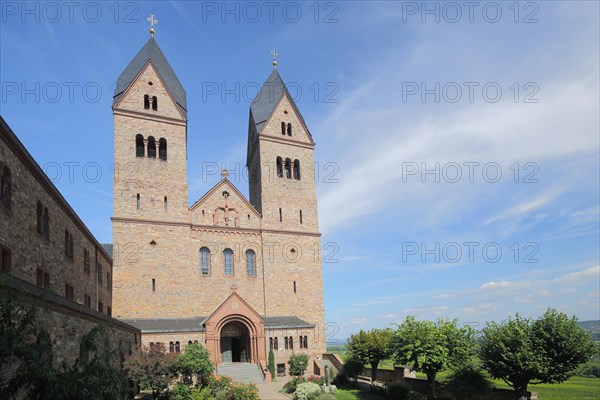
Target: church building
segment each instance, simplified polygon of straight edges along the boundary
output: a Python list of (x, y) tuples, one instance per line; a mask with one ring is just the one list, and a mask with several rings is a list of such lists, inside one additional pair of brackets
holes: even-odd
[[(268, 377), (267, 361), (270, 348), (274, 351), (277, 375), (287, 374), (287, 361), (293, 353), (304, 353), (310, 357), (307, 373), (322, 373), (325, 343), (323, 287), (314, 167), (314, 141), (305, 121), (289, 93), (274, 63), (273, 70), (250, 106), (247, 142), (247, 166), (249, 173), (249, 199), (245, 198), (229, 179), (227, 171), (222, 171), (221, 178), (210, 190), (190, 206), (188, 198), (187, 149), (188, 129), (186, 91), (152, 36), (119, 76), (113, 102), (114, 140), (113, 289), (113, 316), (140, 329), (143, 345), (164, 344), (168, 352), (181, 352), (185, 345), (198, 341), (206, 346), (218, 373), (239, 366), (254, 368), (264, 377)], [(213, 161), (208, 153), (200, 151), (193, 154)]]

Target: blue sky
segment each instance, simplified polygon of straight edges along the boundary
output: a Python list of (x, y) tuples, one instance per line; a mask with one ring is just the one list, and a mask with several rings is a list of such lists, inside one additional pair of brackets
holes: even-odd
[(188, 171), (191, 204), (220, 179), (214, 168), (224, 165), (243, 194), (249, 193), (244, 167), (249, 102), (271, 71), (270, 48), (278, 48), (280, 73), (290, 87), (316, 141), (320, 226), (323, 236), (325, 303), (329, 339), (342, 338), (361, 328), (382, 327), (413, 314), (420, 318), (454, 317), (473, 324), (502, 319), (516, 312), (535, 317), (551, 306), (583, 319), (600, 319), (599, 220), (599, 5), (594, 1), (479, 2), (471, 9), (459, 2), (390, 2), (385, 1), (303, 2), (150, 2), (37, 3), (2, 2), (0, 33), (1, 114), (100, 241), (111, 242), (112, 186), (112, 123), (111, 106), (113, 83), (148, 38), (147, 15), (157, 15), (156, 39), (188, 93)]

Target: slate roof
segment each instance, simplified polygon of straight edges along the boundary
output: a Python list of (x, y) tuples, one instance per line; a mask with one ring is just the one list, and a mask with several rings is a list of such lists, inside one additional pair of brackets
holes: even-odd
[(102, 243), (101, 245), (109, 256), (110, 256), (111, 260), (113, 257), (113, 246), (112, 244)]
[(254, 124), (258, 135), (261, 131), (268, 118), (270, 117), (279, 101), (284, 93), (288, 93), (292, 106), (294, 110), (304, 125), (307, 126), (293, 99), (276, 68), (271, 74), (265, 82), (256, 97), (253, 101), (250, 108), (250, 119)]
[[(126, 323), (138, 328), (144, 333), (188, 332), (202, 332), (205, 330), (203, 324), (207, 317), (202, 317), (198, 316), (190, 318), (164, 319), (123, 319), (122, 322)], [(295, 316), (272, 316), (270, 317), (263, 317), (266, 329), (281, 329), (304, 328), (314, 328), (315, 325), (302, 320)]]
[(153, 37), (151, 37), (133, 59), (121, 74), (118, 79), (113, 98), (113, 106), (115, 105), (139, 73), (146, 65), (150, 61), (166, 86), (168, 91), (178, 106), (183, 116), (187, 119), (187, 108), (186, 93), (170, 65)]

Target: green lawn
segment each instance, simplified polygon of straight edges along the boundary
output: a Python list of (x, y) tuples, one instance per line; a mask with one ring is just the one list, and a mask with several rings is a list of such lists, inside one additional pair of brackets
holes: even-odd
[[(563, 383), (559, 384), (548, 384), (530, 385), (528, 388), (529, 391), (538, 392), (538, 400), (581, 400), (600, 399), (600, 378), (592, 378), (574, 377)], [(510, 388), (504, 381), (494, 380), (495, 386), (501, 388)]]
[[(562, 384), (549, 384), (529, 385), (528, 390), (534, 392), (538, 392), (538, 400), (600, 400), (600, 378), (573, 377)], [(513, 389), (503, 381), (494, 379), (492, 381), (495, 387), (502, 388)], [(447, 373), (441, 372), (436, 378), (443, 379)], [(417, 373), (417, 378), (425, 378), (425, 374)]]
[(342, 387), (337, 389), (334, 393), (336, 400), (381, 400), (386, 399), (379, 395), (372, 393), (368, 391), (362, 391), (359, 389), (346, 387)]
[[(574, 377), (561, 384), (550, 384), (530, 385), (528, 391), (538, 392), (538, 400), (600, 400), (600, 378), (594, 378)], [(340, 390), (339, 396), (336, 392), (336, 398), (345, 400), (358, 399), (381, 399), (380, 397), (369, 393), (357, 394), (357, 389)], [(384, 360), (379, 364), (379, 369), (383, 369), (392, 370), (394, 364), (392, 360)], [(333, 350), (334, 353), (338, 354), (343, 358), (346, 356), (345, 347), (341, 346)], [(510, 388), (506, 383), (501, 380), (493, 380), (494, 385), (499, 388)], [(444, 378), (448, 372), (442, 372), (436, 377), (440, 379)], [(595, 365), (600, 365), (600, 361), (594, 360), (589, 363)], [(425, 374), (417, 373), (417, 377), (421, 378), (425, 378)], [(359, 395), (364, 397), (356, 397)]]

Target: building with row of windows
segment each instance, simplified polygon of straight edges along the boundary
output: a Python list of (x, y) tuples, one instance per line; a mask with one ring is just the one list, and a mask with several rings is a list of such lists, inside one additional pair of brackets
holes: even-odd
[(110, 350), (118, 350), (124, 355), (141, 342), (139, 329), (112, 318), (112, 257), (95, 238), (54, 185), (44, 173), (5, 121), (0, 116), (0, 244), (1, 254), (0, 275), (8, 290), (26, 301), (37, 304), (44, 312), (38, 313), (38, 327), (49, 339), (49, 349), (54, 364), (57, 368), (62, 362), (73, 363), (79, 355), (79, 342), (85, 334), (98, 325), (111, 325)]

